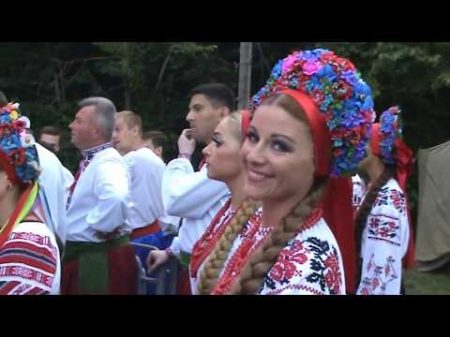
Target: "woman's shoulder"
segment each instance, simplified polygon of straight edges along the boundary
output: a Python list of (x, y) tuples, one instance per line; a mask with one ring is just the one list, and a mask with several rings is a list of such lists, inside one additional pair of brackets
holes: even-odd
[(13, 230), (9, 238), (9, 241), (13, 240), (26, 241), (30, 242), (39, 246), (45, 246), (52, 250), (56, 250), (58, 254), (58, 247), (55, 235), (44, 222), (26, 221), (18, 224)]
[(26, 231), (31, 232), (37, 235), (46, 236), (54, 236), (50, 229), (49, 229), (48, 225), (43, 222), (39, 221), (25, 221), (18, 223), (16, 227), (13, 230), (13, 232), (19, 232)]
[(280, 253), (277, 261), (269, 273), (265, 283), (267, 290), (272, 293), (284, 293), (339, 294), (343, 293), (343, 274), (341, 257), (339, 249), (335, 239), (331, 231), (321, 217), (313, 226), (297, 234)]

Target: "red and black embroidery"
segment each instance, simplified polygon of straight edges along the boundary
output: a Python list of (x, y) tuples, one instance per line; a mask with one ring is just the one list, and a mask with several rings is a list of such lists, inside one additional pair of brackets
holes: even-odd
[(379, 192), (374, 204), (376, 206), (382, 206), (393, 205), (395, 209), (402, 213), (406, 212), (406, 200), (404, 195), (401, 191), (393, 189), (388, 186), (384, 186)]
[(365, 267), (365, 277), (361, 281), (359, 293), (363, 295), (368, 295), (376, 293), (384, 293), (386, 290), (388, 284), (399, 278), (399, 276), (394, 266), (396, 262), (392, 256), (387, 256), (384, 265), (377, 265), (374, 260), (374, 255), (373, 253), (370, 259)]
[(301, 270), (297, 270), (296, 264), (300, 265), (305, 264), (308, 260), (308, 255), (300, 241), (294, 241), (290, 249), (283, 249), (280, 253), (277, 263), (273, 266), (269, 273), (270, 279), (273, 283), (269, 287), (271, 288), (275, 286), (275, 282), (282, 284), (288, 284), (290, 279), (296, 275), (301, 277)]
[(393, 244), (399, 245), (400, 235), (400, 228), (399, 219), (395, 218), (381, 214), (379, 215), (371, 215), (369, 219), (368, 234), (369, 239), (377, 239), (381, 240), (386, 241)]
[(405, 213), (406, 211), (406, 201), (405, 196), (401, 191), (395, 190), (391, 190), (390, 196), (389, 196), (395, 209), (397, 210), (401, 213)]
[(304, 279), (304, 289), (313, 288), (321, 293), (340, 294), (340, 290), (342, 281), (342, 274), (340, 268), (338, 253), (336, 248), (331, 246), (327, 241), (321, 240), (316, 237), (309, 237), (303, 241), (295, 240), (282, 250), (280, 257), (269, 273), (265, 280), (264, 286), (273, 291), (278, 288), (282, 288), (286, 285), (293, 282), (293, 278)]

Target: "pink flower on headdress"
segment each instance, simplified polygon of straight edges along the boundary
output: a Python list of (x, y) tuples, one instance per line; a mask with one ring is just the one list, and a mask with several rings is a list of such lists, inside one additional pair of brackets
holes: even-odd
[(297, 55), (295, 54), (288, 56), (283, 63), (282, 68), (282, 73), (284, 73), (290, 70), (297, 60)]
[(307, 75), (312, 75), (316, 73), (320, 70), (321, 66), (320, 62), (316, 61), (307, 61), (303, 66), (303, 72)]

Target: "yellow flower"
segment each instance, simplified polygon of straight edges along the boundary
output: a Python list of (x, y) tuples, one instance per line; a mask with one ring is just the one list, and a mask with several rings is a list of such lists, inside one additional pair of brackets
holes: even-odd
[(12, 120), (16, 120), (18, 117), (18, 112), (15, 110), (13, 110), (12, 112), (11, 110), (10, 117)]

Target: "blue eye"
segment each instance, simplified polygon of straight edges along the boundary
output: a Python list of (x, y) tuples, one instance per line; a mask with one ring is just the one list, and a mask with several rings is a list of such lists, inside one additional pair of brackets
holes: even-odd
[(290, 146), (284, 142), (279, 140), (272, 140), (271, 145), (272, 149), (278, 152), (291, 152), (292, 150)]
[(249, 131), (247, 135), (247, 139), (252, 143), (254, 144), (258, 143), (259, 139), (257, 135), (254, 131)]

